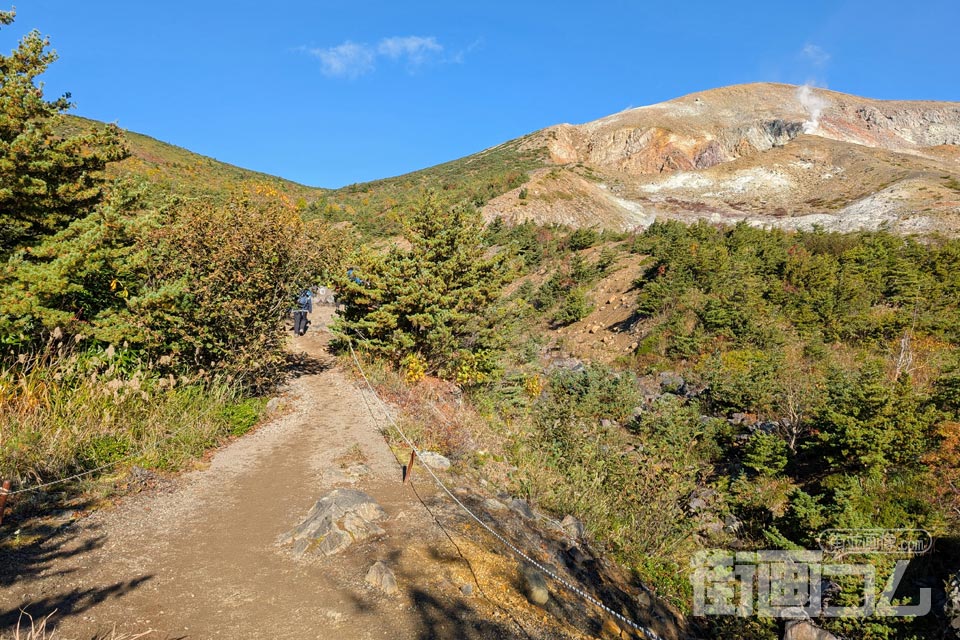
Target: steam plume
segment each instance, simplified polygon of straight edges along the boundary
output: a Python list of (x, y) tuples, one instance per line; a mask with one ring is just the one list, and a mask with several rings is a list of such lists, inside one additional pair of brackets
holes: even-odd
[(808, 114), (808, 120), (803, 123), (803, 133), (810, 134), (816, 133), (819, 128), (819, 123), (823, 109), (828, 106), (828, 102), (823, 98), (813, 93), (812, 88), (809, 84), (805, 84), (797, 90), (797, 98), (801, 105)]

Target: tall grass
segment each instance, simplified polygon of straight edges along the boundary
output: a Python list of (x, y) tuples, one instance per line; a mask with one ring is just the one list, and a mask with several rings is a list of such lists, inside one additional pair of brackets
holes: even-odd
[(241, 434), (255, 424), (263, 406), (261, 399), (245, 399), (235, 385), (222, 381), (179, 381), (171, 377), (161, 378), (147, 368), (125, 361), (125, 353), (87, 353), (68, 356), (46, 354), (0, 371), (0, 478), (12, 479), (20, 486), (54, 480), (113, 463), (137, 464), (149, 468), (176, 469), (228, 436)]

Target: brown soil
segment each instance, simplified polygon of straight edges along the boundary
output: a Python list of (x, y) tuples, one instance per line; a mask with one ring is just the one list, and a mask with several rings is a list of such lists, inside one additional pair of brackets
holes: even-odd
[[(446, 638), (579, 637), (518, 596), (513, 581), (518, 563), (477, 534), (456, 539), (460, 549), (440, 530), (414, 490), (437, 512), (445, 509), (426, 476), (401, 485), (401, 466), (388, 447), (362, 393), (326, 352), (328, 309), (321, 309), (309, 334), (292, 342), (294, 352), (304, 352), (302, 369), (283, 394), (277, 418), (214, 454), (206, 469), (189, 472), (156, 489), (123, 498), (116, 505), (76, 520), (76, 513), (59, 513), (60, 519), (22, 526), (21, 537), (40, 537), (38, 542), (0, 551), (0, 635), (15, 626), (21, 608), (37, 618), (51, 614), (58, 638), (90, 638), (114, 629), (130, 633), (154, 630), (147, 638)], [(298, 561), (275, 541), (300, 521), (315, 501), (336, 487), (355, 486), (372, 495), (388, 513), (385, 538), (353, 545), (340, 555)], [(366, 571), (377, 560), (384, 560), (395, 572), (401, 593), (387, 597), (364, 582)], [(362, 460), (370, 472), (356, 477), (347, 469)], [(467, 554), (480, 581), (480, 590), (460, 552)], [(473, 586), (472, 595), (461, 592), (463, 585)], [(0, 535), (11, 535), (6, 525)]]

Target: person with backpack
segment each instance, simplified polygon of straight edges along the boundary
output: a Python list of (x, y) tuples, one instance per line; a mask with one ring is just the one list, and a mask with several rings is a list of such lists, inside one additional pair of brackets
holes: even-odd
[(293, 328), (295, 335), (302, 336), (305, 334), (310, 323), (307, 317), (307, 313), (312, 313), (313, 307), (313, 292), (308, 288), (302, 291), (297, 300), (297, 307), (293, 312), (293, 316), (294, 324)]

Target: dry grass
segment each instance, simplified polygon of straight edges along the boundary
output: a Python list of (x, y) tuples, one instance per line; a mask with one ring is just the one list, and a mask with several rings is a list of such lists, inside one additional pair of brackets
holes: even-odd
[[(43, 618), (37, 620), (23, 611), (16, 627), (12, 630), (11, 635), (0, 634), (0, 640), (68, 640), (54, 631), (47, 630), (47, 625), (54, 614), (50, 614)], [(155, 632), (151, 630), (135, 634), (120, 633), (115, 630), (104, 635), (99, 635), (93, 640), (135, 640), (151, 636)]]
[(0, 478), (12, 479), (20, 487), (62, 478), (78, 472), (127, 461), (148, 467), (176, 469), (228, 435), (239, 435), (255, 422), (259, 414), (259, 400), (243, 401), (233, 386), (218, 383), (190, 384), (154, 376), (140, 368), (125, 371), (115, 362), (90, 366), (87, 355), (46, 359), (0, 370)]

